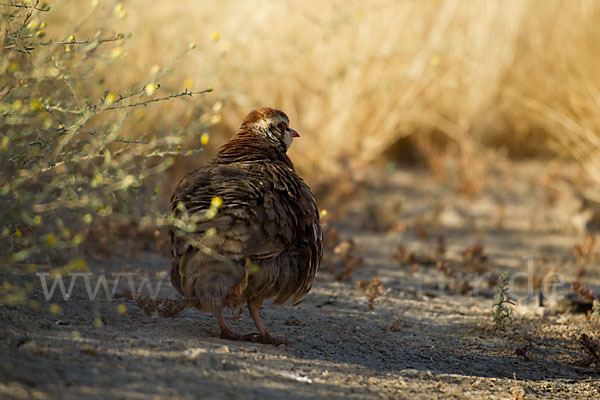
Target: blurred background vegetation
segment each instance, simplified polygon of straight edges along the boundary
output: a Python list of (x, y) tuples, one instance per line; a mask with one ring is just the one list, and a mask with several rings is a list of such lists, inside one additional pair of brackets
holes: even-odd
[[(600, 69), (596, 68), (600, 36), (600, 6), (596, 0), (579, 0), (567, 3), (557, 0), (468, 1), (454, 0), (394, 1), (390, 0), (313, 2), (300, 0), (274, 1), (220, 1), (218, 5), (189, 1), (158, 1), (148, 4), (142, 1), (98, 1), (99, 12), (122, 6), (126, 17), (110, 21), (99, 18), (97, 12), (79, 24), (80, 16), (90, 11), (90, 2), (56, 1), (48, 18), (49, 27), (66, 37), (75, 29), (86, 37), (101, 31), (107, 34), (121, 32), (133, 36), (122, 45), (128, 61), (104, 79), (102, 87), (127, 88), (142, 76), (149, 77), (153, 67), (165, 68), (189, 43), (196, 43), (199, 48), (162, 81), (178, 88), (203, 88), (210, 83), (216, 90), (210, 101), (221, 101), (225, 106), (216, 146), (236, 131), (242, 117), (252, 108), (268, 105), (284, 109), (307, 140), (298, 140), (292, 151), (294, 160), (309, 173), (317, 167), (329, 166), (345, 156), (374, 160), (405, 137), (416, 133), (436, 142), (468, 143), (506, 150), (512, 156), (552, 156), (575, 157), (590, 171), (598, 170)], [(191, 124), (190, 107), (186, 102), (172, 102), (137, 125), (135, 131), (153, 133)]]
[[(597, 184), (600, 180), (600, 70), (597, 66), (600, 43), (600, 4), (595, 0), (529, 0), (315, 1), (311, 0), (198, 2), (194, 1), (38, 1), (2, 0), (2, 49), (0, 60), (0, 176), (2, 259), (3, 269), (20, 262), (29, 273), (45, 265), (57, 271), (86, 268), (76, 248), (87, 240), (105, 250), (115, 247), (108, 235), (162, 237), (165, 206), (174, 183), (187, 170), (206, 162), (239, 125), (244, 115), (254, 107), (271, 106), (284, 110), (302, 136), (291, 149), (291, 157), (312, 186), (322, 185), (346, 170), (382, 160), (423, 165), (442, 175), (449, 159), (458, 160), (459, 171), (472, 173), (495, 157), (560, 159), (577, 162)], [(6, 286), (4, 302), (15, 300), (14, 288)], [(476, 193), (483, 185), (471, 182), (464, 190)]]
[[(115, 78), (122, 84), (132, 83), (149, 72), (153, 65), (165, 66), (187, 43), (194, 42), (200, 47), (170, 77), (181, 86), (187, 81), (201, 86), (210, 81), (216, 91), (213, 97), (225, 105), (218, 143), (231, 134), (249, 109), (270, 104), (286, 111), (300, 132), (308, 137), (294, 145), (293, 157), (308, 173), (317, 166), (329, 165), (345, 155), (372, 160), (408, 135), (421, 134), (431, 140), (490, 146), (516, 156), (573, 156), (591, 170), (598, 166), (598, 109), (600, 102), (600, 69), (595, 67), (600, 43), (599, 6), (596, 0), (580, 0), (566, 3), (559, 0), (468, 1), (454, 0), (340, 2), (285, 1), (222, 1), (218, 3), (154, 1), (151, 7), (140, 1), (123, 2), (128, 15), (110, 28), (133, 35), (123, 46), (130, 62)], [(148, 127), (161, 120), (156, 129), (170, 129), (189, 106), (179, 101), (167, 111), (147, 120)], [(65, 26), (89, 6), (84, 2), (76, 5), (56, 3), (53, 24)], [(116, 3), (104, 2), (102, 7), (111, 7)]]

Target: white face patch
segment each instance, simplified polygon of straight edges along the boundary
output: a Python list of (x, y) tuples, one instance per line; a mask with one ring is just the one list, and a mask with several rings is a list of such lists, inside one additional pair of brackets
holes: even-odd
[[(283, 123), (287, 126), (289, 122), (287, 118), (283, 118), (275, 117), (277, 118), (266, 119), (262, 119), (257, 121), (253, 123), (252, 128), (259, 131), (263, 132), (272, 138), (274, 142), (281, 141), (280, 131), (275, 131), (279, 123)], [(286, 150), (290, 148), (293, 139), (289, 130), (286, 130), (283, 135), (283, 141), (286, 147)]]
[(284, 136), (284, 140), (286, 147), (286, 149), (289, 149), (291, 146), (293, 138), (292, 140), (292, 138), (289, 130), (286, 130)]

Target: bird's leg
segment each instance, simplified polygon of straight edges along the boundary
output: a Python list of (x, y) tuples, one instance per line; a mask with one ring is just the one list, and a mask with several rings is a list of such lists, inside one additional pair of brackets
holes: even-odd
[(273, 337), (269, 334), (262, 321), (259, 315), (259, 305), (256, 304), (248, 300), (247, 304), (249, 311), (254, 323), (258, 330), (258, 336), (250, 335), (245, 336), (246, 339), (257, 342), (267, 344), (272, 344), (277, 346), (286, 343), (279, 339)]
[(241, 339), (241, 335), (236, 334), (231, 331), (228, 327), (222, 315), (221, 308), (213, 308), (213, 313), (219, 325), (221, 331), (220, 336), (223, 339), (233, 340), (237, 340)]

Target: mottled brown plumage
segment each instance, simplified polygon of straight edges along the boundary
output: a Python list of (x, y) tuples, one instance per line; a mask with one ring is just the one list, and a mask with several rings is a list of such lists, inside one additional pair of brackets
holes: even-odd
[(245, 302), (258, 329), (256, 340), (269, 343), (278, 343), (268, 333), (259, 317), (258, 310), (266, 298), (274, 298), (274, 303), (282, 304), (289, 300), (294, 305), (299, 303), (310, 289), (322, 255), (322, 232), (315, 200), (309, 188), (297, 174), (286, 152), (297, 133), (288, 127), (288, 117), (280, 110), (262, 108), (248, 113), (237, 133), (222, 147), (210, 164), (187, 174), (178, 184), (171, 198), (170, 215), (173, 221), (170, 233), (173, 249), (171, 275), (172, 284), (181, 295), (201, 311), (212, 311), (219, 323), (222, 337), (232, 339), (241, 338), (229, 330), (222, 316), (222, 309), (226, 307), (237, 308)]

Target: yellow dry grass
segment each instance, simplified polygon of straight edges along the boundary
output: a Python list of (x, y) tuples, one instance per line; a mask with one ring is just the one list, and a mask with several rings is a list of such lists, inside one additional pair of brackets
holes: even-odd
[[(403, 136), (431, 131), (441, 132), (459, 143), (491, 144), (534, 153), (542, 149), (573, 157), (600, 181), (600, 67), (600, 4), (595, 0), (429, 0), (411, 1), (377, 0), (367, 2), (335, 0), (240, 1), (230, 0), (215, 2), (152, 0), (123, 1), (126, 18), (115, 22), (89, 17), (77, 30), (133, 33), (133, 37), (124, 44), (128, 57), (128, 68), (114, 72), (106, 81), (123, 86), (149, 75), (153, 65), (164, 67), (192, 41), (198, 46), (189, 56), (177, 62), (169, 79), (169, 87), (180, 89), (193, 83), (194, 90), (213, 85), (212, 101), (224, 102), (222, 132), (233, 132), (247, 111), (258, 106), (274, 106), (285, 110), (303, 137), (296, 142), (291, 154), (304, 171), (325, 171), (346, 155), (371, 161)], [(67, 33), (90, 4), (61, 0), (53, 3), (54, 20)], [(147, 119), (150, 130), (159, 118), (163, 126), (182, 121), (184, 102), (170, 104), (163, 115)], [(100, 0), (100, 8), (110, 13), (119, 2)]]

